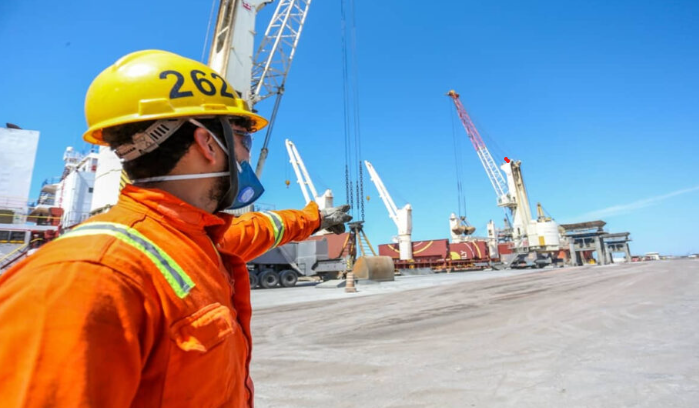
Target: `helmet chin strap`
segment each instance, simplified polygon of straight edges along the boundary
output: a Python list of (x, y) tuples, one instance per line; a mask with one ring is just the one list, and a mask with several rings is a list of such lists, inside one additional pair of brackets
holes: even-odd
[[(223, 116), (219, 117), (227, 149), (223, 149), (227, 153), (228, 161), (228, 168), (230, 183), (228, 191), (224, 194), (219, 202), (215, 212), (222, 211), (229, 208), (233, 205), (235, 198), (238, 193), (238, 165), (235, 156), (235, 147), (232, 129), (227, 117)], [(214, 139), (218, 141), (218, 140), (214, 134)]]
[(152, 177), (133, 180), (133, 184), (139, 184), (155, 182), (163, 181), (182, 180), (198, 179), (229, 176), (230, 172), (216, 172), (212, 173), (189, 174), (177, 175), (173, 175)]

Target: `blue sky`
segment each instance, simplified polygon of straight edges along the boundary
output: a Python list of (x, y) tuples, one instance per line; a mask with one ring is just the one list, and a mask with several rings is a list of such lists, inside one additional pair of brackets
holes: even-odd
[[(409, 202), (413, 207), (413, 240), (448, 238), (448, 217), (457, 207), (453, 120), (454, 106), (444, 94), (455, 88), (497, 160), (510, 157), (521, 160), (532, 206), (538, 201), (561, 223), (602, 216), (609, 230), (632, 232), (632, 253), (656, 252), (678, 254), (698, 251), (699, 172), (696, 152), (699, 146), (699, 2), (687, 1), (665, 2), (601, 1), (473, 2), (453, 0), (435, 3), (407, 1), (357, 2), (357, 52), (363, 158), (372, 161), (399, 206)], [(200, 60), (211, 3), (176, 0), (141, 2), (126, 0), (116, 3), (77, 1), (68, 2), (11, 0), (0, 2), (0, 91), (0, 121), (42, 131), (30, 195), (37, 196), (41, 181), (62, 172), (62, 155), (66, 147), (89, 148), (80, 138), (84, 130), (83, 97), (90, 82), (100, 71), (128, 52), (151, 48), (170, 50)], [(283, 145), (285, 137), (294, 140), (319, 189), (333, 188), (337, 204), (345, 199), (340, 18), (339, 1), (314, 1), (311, 7), (287, 85), (263, 177), (267, 191), (260, 201), (281, 208), (300, 208), (304, 203)], [(483, 235), (489, 219), (501, 220), (503, 212), (495, 204), (495, 194), (459, 122), (455, 132), (460, 141), (468, 219)], [(365, 180), (367, 233), (374, 244), (389, 242), (396, 231), (368, 176)], [(268, 6), (258, 17), (258, 32), (263, 32), (273, 8)], [(264, 115), (271, 109), (271, 100), (257, 106)]]

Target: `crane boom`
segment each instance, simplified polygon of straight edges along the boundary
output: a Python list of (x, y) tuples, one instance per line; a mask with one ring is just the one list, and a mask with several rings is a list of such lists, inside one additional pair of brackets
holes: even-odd
[(508, 207), (516, 205), (510, 196), (506, 181), (497, 166), (482, 138), (464, 107), (459, 98), (459, 94), (452, 90), (447, 95), (452, 98), (463, 126), (469, 138), (472, 143), (494, 189), (497, 197), (499, 206)]
[(276, 94), (275, 102), (257, 163), (256, 174), (260, 178), (268, 153), (268, 148), (277, 114), (285, 88), (285, 83), (298, 43), (311, 1), (312, 0), (281, 0), (278, 5), (257, 51), (252, 69), (252, 77), (250, 102), (251, 106), (264, 99)]
[(274, 14), (268, 26), (255, 56), (252, 71), (252, 100), (254, 104), (273, 95), (277, 95), (280, 89), (284, 89), (284, 84), (294, 57), (311, 0), (281, 0), (278, 4)]
[(406, 204), (403, 208), (398, 209), (378, 174), (373, 166), (369, 161), (364, 161), (365, 164), (370, 174), (370, 178), (374, 183), (388, 211), (390, 217), (394, 222), (398, 230), (398, 237), (400, 260), (411, 260), (413, 255), (412, 250), (411, 231), (412, 233), (412, 208), (410, 204)]
[(370, 174), (370, 178), (374, 183), (379, 193), (380, 198), (382, 199), (389, 213), (389, 217), (393, 220), (397, 227), (400, 228), (398, 217), (398, 211), (397, 207), (385, 187), (381, 179), (371, 163), (369, 161), (365, 161), (365, 164)]
[(317, 196), (317, 192), (303, 161), (294, 144), (287, 138), (285, 142), (292, 166), (297, 177), (297, 181), (300, 186), (305, 199), (305, 203), (307, 204)]
[(285, 142), (290, 160), (297, 178), (297, 182), (301, 188), (306, 204), (313, 200), (317, 203), (320, 209), (329, 208), (333, 206), (333, 198), (332, 191), (327, 189), (322, 196), (319, 196), (305, 165), (294, 143), (287, 138)]
[(217, 72), (221, 73), (232, 86), (248, 104), (251, 109), (254, 104), (252, 95), (252, 72), (254, 64), (253, 56), (256, 18), (258, 12), (273, 0), (221, 0), (220, 3), (209, 56), (208, 65)]

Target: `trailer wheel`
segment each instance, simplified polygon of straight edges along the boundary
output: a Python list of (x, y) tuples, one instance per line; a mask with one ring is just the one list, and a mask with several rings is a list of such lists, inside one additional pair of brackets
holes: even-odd
[(266, 289), (272, 288), (276, 286), (279, 282), (279, 276), (274, 270), (268, 269), (261, 272), (259, 276), (259, 281), (261, 286)]
[(254, 289), (258, 287), (259, 283), (259, 279), (256, 273), (252, 272), (249, 272), (249, 279), (251, 288)]
[(291, 270), (283, 270), (280, 274), (280, 282), (281, 286), (286, 287), (292, 287), (296, 285), (298, 278), (298, 277), (295, 271)]

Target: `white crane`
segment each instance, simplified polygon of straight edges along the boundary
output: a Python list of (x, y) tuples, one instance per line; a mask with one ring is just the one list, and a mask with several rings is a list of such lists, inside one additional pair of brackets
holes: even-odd
[(506, 177), (507, 184), (474, 124), (459, 99), (459, 94), (452, 90), (447, 95), (452, 98), (463, 126), (478, 155), (492, 185), (496, 193), (498, 206), (509, 208), (513, 217), (512, 230), (512, 236), (516, 252), (525, 253), (531, 250), (539, 252), (547, 252), (559, 250), (560, 239), (558, 232), (558, 226), (553, 220), (540, 217), (537, 221), (532, 219), (529, 201), (521, 170), (521, 162), (508, 160), (500, 166)]
[[(256, 14), (265, 6), (274, 0), (221, 0), (215, 31), (210, 51), (209, 66), (222, 74), (231, 85), (247, 102), (249, 109), (253, 109), (256, 103), (275, 94), (276, 98), (256, 167), (256, 176), (260, 178), (268, 153), (268, 147), (283, 93), (285, 83), (305, 21), (311, 0), (280, 0), (253, 59)], [(233, 211), (236, 216), (251, 211), (252, 205)]]
[(248, 102), (249, 107), (252, 107), (252, 75), (255, 28), (257, 13), (273, 0), (253, 0), (249, 1), (233, 0), (220, 0), (218, 14), (211, 46), (209, 52), (208, 65), (217, 72), (221, 73), (242, 98)]
[(364, 161), (369, 172), (371, 179), (374, 183), (388, 211), (390, 217), (394, 222), (398, 229), (398, 239), (400, 256), (400, 260), (411, 260), (413, 256), (412, 251), (411, 233), (412, 231), (412, 208), (410, 204), (406, 204), (403, 208), (398, 209), (373, 166), (369, 161)]
[(332, 207), (333, 205), (333, 197), (331, 189), (327, 189), (322, 196), (319, 196), (301, 157), (293, 142), (288, 139), (285, 140), (286, 146), (292, 166), (297, 177), (297, 181), (302, 191), (306, 204), (314, 200), (318, 205), (321, 210)]
[(312, 0), (280, 0), (267, 28), (254, 57), (252, 52), (255, 32), (255, 20), (257, 12), (273, 0), (252, 1), (240, 0), (221, 0), (214, 38), (212, 43), (209, 64), (214, 70), (223, 73), (225, 77), (247, 102), (251, 110), (258, 101), (277, 95), (256, 168), (256, 174), (260, 178), (268, 152), (268, 146), (279, 107), (285, 88), (285, 81), (292, 63), (311, 1)]

